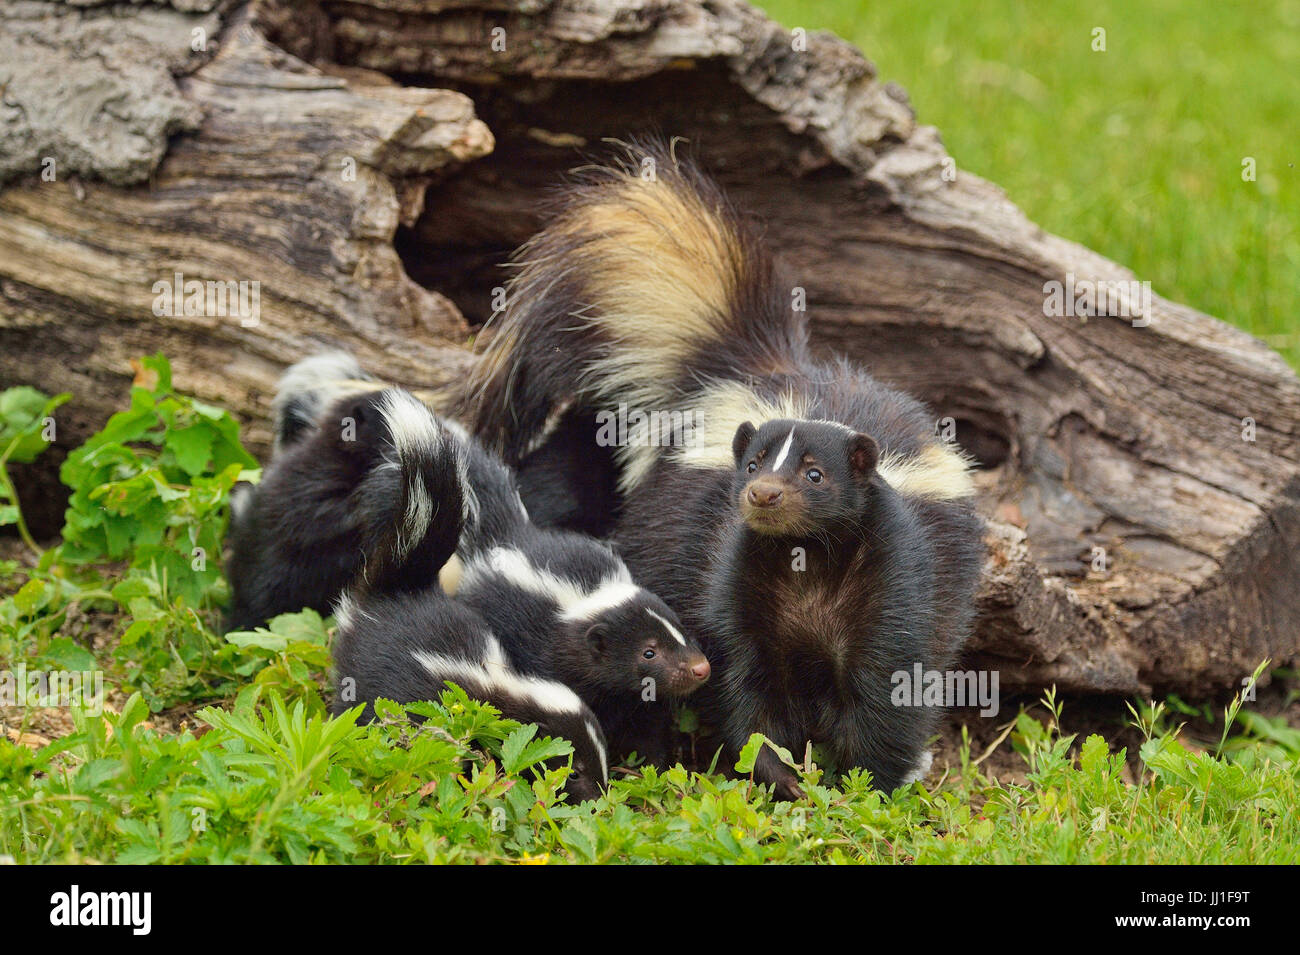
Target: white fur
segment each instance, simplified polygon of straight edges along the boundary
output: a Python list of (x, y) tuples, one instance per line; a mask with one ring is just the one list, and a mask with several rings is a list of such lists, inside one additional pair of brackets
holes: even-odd
[(337, 598), (334, 607), (334, 614), (338, 631), (348, 630), (353, 628), (357, 618), (374, 622), (375, 618), (370, 614), (361, 609), (352, 598), (350, 594), (346, 591)]
[(519, 674), (505, 664), (499, 646), (493, 638), (483, 660), (477, 661), (420, 650), (412, 650), (412, 657), (437, 680), (450, 680), (459, 684), (471, 695), (481, 687), (489, 695), (494, 691), (529, 700), (546, 712), (580, 714), (583, 710), (583, 703), (572, 690), (558, 682)]
[(483, 578), (491, 574), (498, 574), (520, 589), (550, 599), (558, 606), (560, 617), (565, 620), (578, 621), (591, 619), (605, 611), (635, 599), (640, 592), (621, 562), (613, 575), (602, 580), (595, 588), (588, 590), (578, 583), (536, 566), (518, 548), (496, 547), (470, 560), (461, 574), (458, 589), (471, 588), (481, 585)]
[(232, 522), (241, 520), (251, 507), (254, 494), (254, 489), (252, 485), (240, 482), (231, 489), (229, 500)]
[(563, 619), (573, 621), (592, 620), (604, 612), (636, 599), (641, 590), (629, 579), (607, 578), (594, 590), (584, 595), (579, 599), (561, 607), (561, 615)]
[(681, 632), (666, 619), (661, 616), (651, 609), (646, 608), (647, 613), (662, 624), (679, 644), (686, 646), (687, 642)]
[(906, 785), (923, 780), (929, 772), (933, 763), (933, 754), (929, 751), (925, 751), (919, 757), (917, 763), (913, 768), (903, 779), (901, 785)]
[[(442, 434), (432, 413), (411, 394), (399, 390), (390, 390), (380, 399), (379, 410), (384, 420), (400, 462), (415, 462), (441, 453)], [(427, 531), (437, 507), (422, 481), (411, 481), (408, 486), (409, 498), (397, 544), (398, 556), (404, 558)], [(384, 465), (391, 466), (399, 462), (386, 461)]]
[[(766, 422), (790, 418), (823, 424), (832, 424), (851, 434), (854, 429), (842, 423), (808, 417), (807, 398), (787, 393), (772, 401), (761, 398), (739, 382), (718, 382), (703, 389), (698, 399), (699, 408), (694, 445), (668, 451), (681, 466), (707, 470), (732, 469), (735, 465), (731, 442), (739, 425), (748, 420), (760, 428)], [(970, 475), (970, 462), (958, 448), (944, 444), (930, 444), (915, 455), (907, 456), (893, 452), (882, 453), (875, 469), (882, 478), (903, 495), (939, 500), (950, 500), (972, 497), (976, 489)], [(638, 468), (625, 467), (621, 486), (625, 489), (633, 487), (648, 474), (655, 461), (651, 458), (641, 462)]]
[(779, 472), (787, 457), (790, 452), (795, 432), (796, 426), (792, 426), (790, 431), (773, 464), (772, 469), (774, 473)]
[(606, 748), (601, 741), (601, 735), (595, 724), (591, 720), (586, 720), (585, 725), (590, 739), (600, 758), (601, 777), (603, 783), (608, 783), (608, 761)]

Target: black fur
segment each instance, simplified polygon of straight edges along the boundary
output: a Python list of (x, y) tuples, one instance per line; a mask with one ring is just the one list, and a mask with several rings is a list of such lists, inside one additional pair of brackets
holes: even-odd
[(539, 735), (562, 737), (574, 745), (572, 771), (565, 790), (578, 801), (596, 797), (606, 780), (602, 768), (604, 764), (590, 734), (605, 745), (598, 718), (583, 704), (573, 711), (548, 709), (527, 695), (504, 692), (501, 687), (469, 678), (454, 667), (435, 673), (417, 661), (414, 653), (427, 653), (481, 664), (488, 656), (493, 633), (476, 612), (434, 590), (420, 595), (370, 596), (356, 603), (357, 622), (338, 631), (333, 652), (336, 684), (351, 679), (346, 694), (339, 689), (332, 708), (335, 715), (364, 702), (363, 722), (374, 718), (373, 701), (381, 698), (403, 703), (440, 699), (448, 680), (461, 687), (470, 698), (492, 703), (505, 717), (538, 725)]
[(594, 445), (591, 437), (595, 429), (591, 415), (578, 413), (564, 416), (543, 445), (523, 458), (516, 468), (521, 496), (533, 521), (540, 526), (561, 528), (606, 538), (614, 531), (618, 517), (619, 497), (616, 490), (617, 468), (611, 448)]
[[(385, 393), (379, 391), (344, 398), (334, 403), (309, 433), (302, 433), (267, 467), (260, 485), (242, 488), (234, 506), (227, 539), (230, 551), (226, 567), (233, 594), (226, 622), (227, 630), (257, 627), (278, 614), (309, 607), (328, 615), (337, 597), (359, 572), (368, 544), (363, 529), (385, 526), (374, 515), (385, 508), (401, 481), (424, 480), (433, 501), (457, 510), (461, 505), (461, 491), (453, 459), (435, 454), (420, 463), (414, 475), (378, 466), (397, 457), (378, 406)], [(406, 563), (413, 573), (424, 574), (422, 584), (432, 580), (440, 563), (428, 558)]]
[[(501, 639), (507, 653), (521, 671), (558, 680), (573, 688), (600, 718), (615, 757), (635, 751), (649, 762), (662, 765), (670, 759), (671, 701), (695, 691), (709, 677), (709, 664), (697, 643), (666, 604), (647, 589), (628, 587), (629, 599), (591, 618), (566, 619), (559, 601), (518, 584), (508, 574), (492, 568), (493, 550), (519, 552), (528, 567), (568, 583), (580, 593), (590, 593), (611, 579), (632, 582), (623, 562), (608, 545), (582, 534), (536, 527), (522, 508), (512, 472), (474, 440), (466, 444), (468, 480), (478, 499), (479, 522), (464, 531), (458, 555), (465, 566), (455, 597), (479, 612)], [(668, 626), (684, 636), (684, 644), (674, 639)]]
[[(596, 453), (594, 426), (583, 450), (581, 435), (565, 434), (548, 453), (557, 408), (572, 420), (590, 420), (636, 386), (637, 358), (617, 332), (589, 320), (607, 274), (625, 280), (636, 263), (597, 261), (611, 246), (601, 223), (643, 222), (655, 209), (639, 204), (623, 220), (588, 211), (637, 201), (639, 188), (668, 189), (688, 198), (683, 207), (716, 223), (712, 230), (686, 230), (687, 223), (652, 220), (655, 236), (729, 236), (688, 256), (717, 268), (728, 306), (710, 317), (714, 334), (674, 353), (676, 378), (653, 384), (664, 406), (710, 412), (702, 397), (710, 386), (734, 382), (766, 405), (799, 404), (808, 421), (796, 433), (834, 481), (823, 489), (801, 484), (803, 521), (765, 525), (762, 516), (741, 517), (750, 450), (784, 439), (792, 422), (770, 422), (753, 435), (733, 421), (741, 469), (689, 467), (672, 451), (659, 451), (650, 472), (624, 496), (615, 536), (634, 576), (676, 610), (690, 632), (698, 634), (715, 671), (699, 700), (733, 753), (757, 730), (801, 756), (807, 740), (822, 745), (842, 769), (865, 766), (881, 789), (896, 786), (914, 767), (941, 714), (932, 709), (896, 709), (890, 705), (890, 674), (919, 662), (927, 670), (952, 666), (969, 632), (981, 553), (981, 525), (968, 497), (941, 499), (901, 495), (875, 472), (879, 458), (906, 459), (934, 450), (933, 417), (919, 402), (878, 382), (846, 360), (820, 361), (811, 356), (804, 316), (790, 309), (790, 281), (783, 281), (754, 231), (708, 178), (660, 144), (632, 147), (624, 164), (584, 171), (550, 226), (527, 245), (494, 341), (510, 352), (486, 362), (460, 395), (460, 412), (513, 464), (540, 455), (549, 464), (529, 476), (528, 499), (554, 500), (583, 495), (584, 457)], [(766, 749), (755, 772), (786, 798), (798, 794), (797, 779)], [(641, 154), (655, 158), (656, 185), (635, 181)], [(664, 263), (646, 260), (641, 284), (652, 287)], [(674, 335), (674, 313), (661, 315), (665, 340)], [(609, 355), (622, 356), (621, 371), (601, 372)], [(795, 548), (802, 548), (808, 567), (794, 571)]]
[[(499, 547), (520, 552), (527, 563), (585, 593), (614, 577), (630, 580), (625, 567), (609, 546), (580, 534), (539, 529), (530, 522), (511, 471), (473, 439), (457, 437), (453, 428), (421, 408), (430, 429), (441, 434), (446, 446), (412, 459), (401, 457), (379, 411), (389, 391), (378, 390), (337, 400), (311, 431), (295, 431), (232, 522), (230, 571), (234, 594), (231, 627), (251, 627), (280, 612), (312, 606), (325, 614), (353, 578), (384, 580), (390, 592), (416, 595), (400, 611), (401, 620), (420, 614), (419, 601), (428, 601), (429, 627), (438, 630), (447, 611), (436, 573), (454, 551), (468, 569)], [(674, 613), (651, 593), (629, 587), (629, 601), (588, 620), (568, 620), (557, 601), (520, 588), (504, 575), (480, 569), (466, 577), (456, 595), (457, 612), (468, 612), (499, 640), (511, 666), (522, 674), (561, 682), (575, 690), (609, 726), (618, 756), (634, 749), (651, 761), (667, 761), (672, 700), (694, 690), (708, 677), (708, 664), (695, 640), (672, 641), (668, 627), (683, 631)], [(422, 481), (437, 513), (409, 556), (394, 564), (394, 540), (375, 540), (374, 534), (410, 534), (400, 502)], [(277, 400), (281, 416), (320, 405), (333, 384), (307, 375), (322, 363), (309, 359), (286, 376), (294, 385)], [(356, 430), (340, 437), (343, 420)]]
[[(470, 697), (490, 702), (506, 717), (537, 725), (541, 734), (564, 737), (574, 746), (572, 769), (565, 790), (577, 800), (596, 797), (607, 780), (605, 743), (597, 716), (568, 689), (525, 678), (513, 671), (488, 623), (470, 607), (445, 595), (431, 580), (431, 567), (439, 567), (451, 556), (459, 542), (463, 521), (457, 445), (445, 438), (428, 415), (430, 441), (418, 455), (397, 455), (395, 449), (378, 464), (376, 474), (386, 479), (382, 495), (359, 514), (364, 569), (340, 607), (340, 624), (333, 648), (337, 692), (333, 707), (335, 715), (363, 702), (363, 720), (374, 718), (373, 702), (380, 697), (400, 703), (438, 699), (449, 680), (460, 686)], [(413, 498), (420, 493), (434, 495), (439, 507), (424, 525), (412, 524)], [(546, 705), (551, 700), (568, 696), (573, 705)]]

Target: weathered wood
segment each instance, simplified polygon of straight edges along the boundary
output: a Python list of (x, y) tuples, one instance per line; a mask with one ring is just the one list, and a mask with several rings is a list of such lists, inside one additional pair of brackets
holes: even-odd
[[(971, 662), (1001, 669), (1003, 687), (1048, 685), (1115, 693), (1170, 689), (1201, 696), (1229, 694), (1263, 657), (1293, 661), (1300, 647), (1300, 383), (1277, 355), (1231, 326), (1154, 296), (1140, 317), (1049, 315), (1045, 282), (1133, 280), (1129, 271), (1035, 227), (993, 186), (952, 166), (934, 129), (917, 124), (901, 90), (881, 84), (859, 52), (828, 34), (795, 38), (738, 0), (386, 0), (267, 4), (223, 22), (202, 54), (133, 55), (177, 73), (173, 92), (161, 74), (129, 91), (129, 107), (100, 115), (106, 133), (54, 141), (12, 125), (10, 110), (48, 118), (50, 90), (23, 74), (10, 82), (0, 117), (23, 145), (0, 175), (27, 174), (0, 194), (0, 377), (73, 390), (88, 421), (117, 403), (128, 356), (161, 348), (174, 358), (179, 380), (245, 415), (257, 445), (270, 385), (282, 364), (321, 344), (349, 344), (374, 371), (410, 385), (443, 382), (472, 360), (458, 346), (490, 313), (505, 256), (541, 222), (538, 199), (603, 138), (653, 130), (690, 137), (693, 151), (765, 225), (769, 240), (807, 295), (817, 340), (926, 399), (985, 465), (979, 477), (990, 551)], [(262, 280), (259, 326), (219, 318), (154, 316), (152, 283), (179, 270), (187, 277)], [(201, 18), (221, 19), (225, 6), (199, 2), (150, 11), (150, 36), (169, 49)], [(83, 70), (65, 15), (39, 17), (23, 3), (24, 35), (42, 34), (60, 58)], [(115, 185), (35, 179), (44, 154)], [(340, 175), (346, 158), (356, 159), (356, 181)]]
[[(456, 353), (442, 352), (448, 344), (463, 344), (470, 332), (454, 303), (408, 279), (392, 244), (397, 228), (418, 216), (429, 178), (446, 167), (490, 152), (493, 139), (466, 96), (452, 91), (399, 86), (383, 75), (359, 70), (324, 72), (283, 53), (240, 16), (209, 42), (216, 54), (176, 87), (200, 122), (196, 134), (176, 139), (146, 184), (123, 187), (85, 180), (44, 182), (35, 175), (0, 192), (0, 284), (5, 377), (57, 385), (77, 394), (80, 413), (101, 422), (107, 409), (118, 402), (130, 357), (162, 349), (174, 360), (178, 381), (233, 408), (253, 423), (253, 443), (266, 442), (264, 413), (274, 379), (283, 365), (322, 345), (346, 343), (387, 371), (411, 379), (440, 361), (454, 367)], [(157, 314), (158, 282), (173, 286), (183, 281), (249, 283), (245, 314)], [(169, 35), (189, 42), (191, 15), (173, 11)], [(131, 179), (135, 165), (116, 165), (112, 178)], [(94, 171), (102, 157), (79, 168)]]

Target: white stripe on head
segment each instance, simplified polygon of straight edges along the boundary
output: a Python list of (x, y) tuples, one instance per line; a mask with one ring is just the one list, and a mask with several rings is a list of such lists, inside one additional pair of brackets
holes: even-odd
[(680, 645), (686, 646), (687, 642), (681, 632), (666, 619), (647, 607), (646, 612), (661, 623), (669, 632)]
[(595, 724), (590, 720), (584, 720), (590, 740), (599, 755), (602, 783), (608, 783), (608, 759), (605, 745), (601, 741), (601, 734)]
[(791, 448), (796, 426), (792, 426), (790, 431), (773, 464), (772, 469), (774, 473), (779, 471), (789, 453)]

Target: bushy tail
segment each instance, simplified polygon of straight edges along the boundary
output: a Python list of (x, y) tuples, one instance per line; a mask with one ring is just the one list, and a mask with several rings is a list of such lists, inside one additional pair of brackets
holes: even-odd
[(509, 285), (505, 310), (478, 365), (461, 390), (455, 410), (488, 445), (516, 465), (547, 430), (548, 420), (574, 399), (585, 407), (613, 408), (623, 403), (646, 412), (669, 412), (697, 389), (702, 378), (738, 379), (757, 370), (768, 374), (806, 351), (806, 329), (791, 308), (790, 290), (782, 286), (755, 231), (739, 216), (716, 185), (665, 142), (627, 145), (613, 163), (579, 171), (552, 223), (520, 249), (515, 260), (520, 269)]
[(390, 388), (359, 399), (377, 414), (375, 462), (354, 493), (364, 562), (357, 585), (361, 592), (389, 594), (419, 591), (436, 585), (436, 573), (456, 551), (465, 522), (469, 492), (465, 485), (463, 448), (458, 440), (446, 431), (421, 401), (402, 389)]

